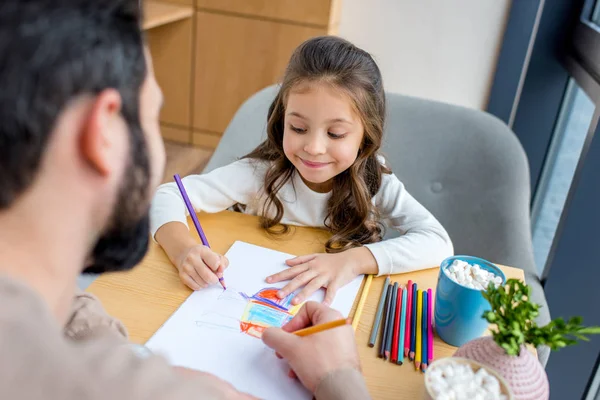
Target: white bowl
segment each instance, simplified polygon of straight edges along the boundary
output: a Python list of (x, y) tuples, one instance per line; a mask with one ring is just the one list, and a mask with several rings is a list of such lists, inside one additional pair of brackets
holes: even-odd
[(433, 396), (429, 383), (427, 374), (432, 370), (438, 367), (451, 363), (468, 364), (475, 373), (482, 368), (490, 375), (494, 376), (499, 381), (500, 385), (501, 393), (505, 395), (508, 400), (514, 400), (514, 397), (508, 385), (502, 376), (494, 370), (475, 361), (469, 359), (457, 357), (449, 357), (435, 360), (427, 369), (424, 380), (424, 393), (423, 400), (436, 400)]

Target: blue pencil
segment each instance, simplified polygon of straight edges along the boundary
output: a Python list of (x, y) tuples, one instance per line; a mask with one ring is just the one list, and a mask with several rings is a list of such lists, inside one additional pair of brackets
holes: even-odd
[(397, 364), (403, 364), (404, 358), (404, 353), (402, 349), (405, 342), (405, 330), (406, 326), (405, 323), (407, 308), (408, 288), (405, 287), (402, 293), (401, 317), (401, 325), (399, 337), (399, 344), (398, 349)]
[(422, 300), (423, 305), (422, 316), (422, 322), (421, 326), (422, 332), (422, 354), (421, 369), (424, 373), (427, 367), (428, 353), (428, 339), (427, 320), (428, 301), (427, 296), (424, 290)]
[(417, 283), (413, 283), (413, 296), (411, 322), (411, 331), (410, 350), (409, 357), (410, 361), (413, 361), (415, 357), (416, 342), (417, 316), (417, 292), (418, 288)]

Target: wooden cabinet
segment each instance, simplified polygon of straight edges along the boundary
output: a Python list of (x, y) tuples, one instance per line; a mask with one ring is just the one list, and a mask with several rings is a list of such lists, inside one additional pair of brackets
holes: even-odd
[(166, 3), (169, 3), (181, 5), (194, 7), (194, 0), (159, 0)]
[(189, 127), (191, 115), (192, 71), (192, 18), (185, 20), (151, 29), (147, 34), (150, 50), (152, 55), (155, 73), (158, 82), (162, 89), (165, 101), (161, 114), (161, 122), (183, 127)]
[(330, 22), (330, 16), (332, 8), (338, 0), (196, 0), (198, 9), (212, 10), (272, 19), (289, 22), (294, 22), (307, 25), (315, 25), (322, 28), (326, 28)]
[(223, 132), (239, 106), (253, 93), (280, 80), (293, 50), (302, 42), (310, 37), (335, 33), (337, 29), (340, 0), (167, 0), (155, 1), (145, 0), (147, 36), (153, 58), (156, 76), (165, 96), (165, 105), (161, 115), (161, 124), (164, 138), (208, 148), (216, 148)]
[(235, 112), (245, 99), (255, 92), (271, 84), (280, 80), (293, 50), (306, 39), (314, 36), (326, 34), (326, 29), (316, 28), (246, 18), (235, 16), (198, 12), (197, 17), (196, 45), (194, 120), (194, 129), (212, 132), (223, 132)]

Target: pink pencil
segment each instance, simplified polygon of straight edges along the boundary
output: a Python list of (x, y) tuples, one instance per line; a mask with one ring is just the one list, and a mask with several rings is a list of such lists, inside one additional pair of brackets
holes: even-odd
[(428, 358), (428, 365), (431, 365), (434, 357), (433, 348), (433, 343), (434, 337), (432, 327), (432, 290), (428, 288), (427, 293), (428, 308), (427, 313), (427, 326), (428, 342), (427, 340), (428, 348), (427, 352)]
[(407, 286), (407, 299), (406, 320), (405, 337), (404, 352), (406, 358), (409, 354), (411, 333), (411, 325), (412, 305), (412, 301), (413, 283), (410, 279)]

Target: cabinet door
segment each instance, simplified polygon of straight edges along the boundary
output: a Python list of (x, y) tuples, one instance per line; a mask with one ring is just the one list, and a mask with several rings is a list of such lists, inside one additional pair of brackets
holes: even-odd
[(280, 81), (293, 50), (306, 39), (326, 33), (325, 29), (298, 26), (275, 22), (202, 12), (197, 12), (197, 28), (195, 73), (194, 129), (216, 133), (222, 133), (237, 109), (250, 95), (269, 85)]
[(339, 0), (197, 0), (197, 7), (211, 10), (215, 10), (260, 17), (291, 21), (304, 24), (324, 27), (328, 26), (330, 19), (330, 14), (332, 7), (332, 3)]
[(190, 113), (191, 103), (192, 70), (192, 44), (193, 26), (192, 19), (188, 18), (148, 30), (147, 35), (155, 72), (157, 80), (163, 92), (165, 101), (160, 118), (161, 122), (181, 127), (190, 128), (191, 117)]
[(159, 1), (163, 2), (176, 4), (188, 6), (194, 6), (194, 0), (159, 0)]

